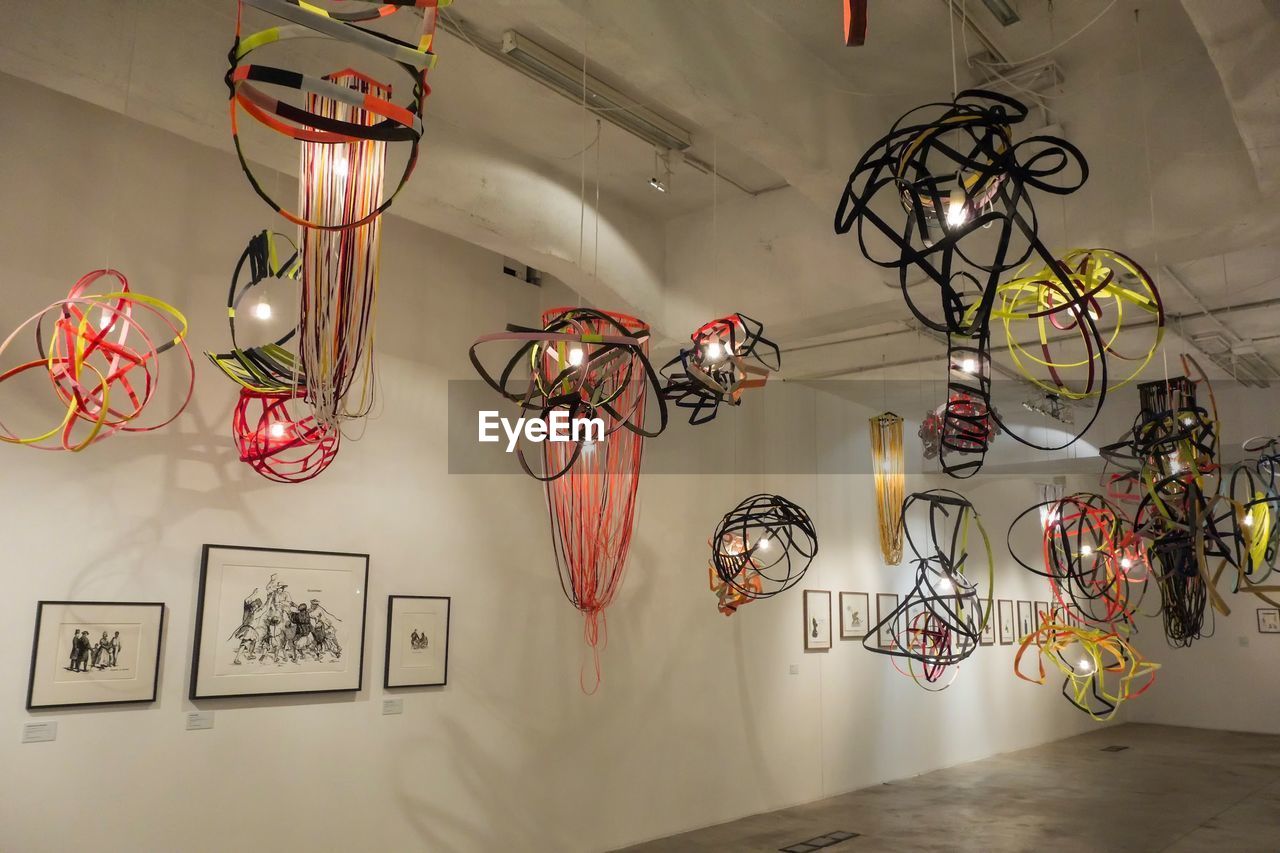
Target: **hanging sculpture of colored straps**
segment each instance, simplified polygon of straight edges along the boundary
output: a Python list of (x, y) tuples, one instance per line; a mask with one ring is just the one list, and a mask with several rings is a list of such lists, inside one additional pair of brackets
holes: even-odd
[(706, 323), (691, 335), (692, 346), (682, 350), (661, 369), (665, 385), (662, 394), (677, 407), (691, 409), (689, 421), (692, 425), (707, 423), (715, 417), (721, 403), (739, 406), (743, 392), (749, 389), (763, 387), (767, 381), (769, 373), (780, 369), (781, 355), (776, 344), (764, 337), (761, 323), (739, 313)]
[[(655, 437), (667, 428), (668, 412), (660, 381), (648, 358), (649, 327), (633, 317), (586, 308), (559, 308), (545, 312), (543, 328), (531, 328), (512, 324), (503, 332), (482, 336), (473, 343), (469, 353), (472, 364), (483, 380), (506, 399), (552, 426), (559, 422), (567, 424), (598, 417), (603, 421), (605, 439), (621, 429), (641, 437)], [(553, 480), (567, 474), (591, 446), (591, 430), (579, 430), (575, 441), (543, 443), (560, 446), (552, 458), (544, 454), (542, 474), (533, 470), (522, 447), (516, 453), (525, 472), (540, 480)], [(496, 376), (486, 365), (479, 352), (495, 343), (519, 345)], [(650, 423), (651, 405), (657, 409), (656, 424)]]
[(901, 513), (905, 491), (905, 480), (903, 442), (903, 419), (891, 411), (869, 419), (880, 545), (884, 561), (888, 565), (899, 565), (903, 555), (903, 530)]
[(791, 588), (801, 580), (819, 549), (816, 530), (810, 516), (794, 502), (776, 494), (756, 494), (745, 499), (722, 518), (709, 542), (711, 549), (711, 587), (720, 600), (719, 610), (729, 616), (744, 603), (774, 596)]
[[(1024, 569), (1047, 579), (1052, 590), (1055, 606), (1067, 620), (1080, 620), (1089, 626), (1126, 634), (1131, 632), (1151, 574), (1148, 547), (1128, 517), (1100, 494), (1078, 493), (1030, 506), (1011, 523), (1006, 541), (1011, 555)], [(1041, 543), (1041, 569), (1020, 554), (1014, 543), (1034, 539)]]
[[(1144, 693), (1153, 683), (1159, 664), (1144, 660), (1138, 650), (1116, 632), (1074, 625), (1064, 619), (1061, 609), (1055, 608), (1053, 612), (1045, 616), (1035, 630), (1023, 638), (1015, 658), (1014, 667), (1017, 678), (1043, 685), (1046, 681), (1046, 659), (1064, 675), (1062, 693), (1070, 703), (1100, 722), (1112, 718), (1123, 703)], [(1024, 655), (1033, 646), (1037, 651), (1037, 674), (1031, 677), (1023, 672)]]
[(237, 333), (237, 320), (245, 314), (243, 307), (256, 295), (248, 315), (264, 322), (275, 316), (266, 290), (278, 282), (286, 285), (290, 299), (295, 299), (302, 266), (296, 247), (285, 237), (266, 229), (255, 235), (239, 258), (229, 287), (227, 312), (233, 349), (223, 354), (206, 353), (209, 360), (240, 386), (239, 398), (232, 416), (232, 434), (241, 461), (265, 478), (282, 483), (307, 482), (325, 470), (337, 456), (342, 431), (318, 421), (305, 402), (305, 378), (297, 356), (285, 347), (297, 334), (296, 324), (266, 344), (242, 346)]
[[(423, 110), (430, 88), (425, 80), (437, 57), (431, 52), (439, 7), (448, 6), (452, 0), (390, 0), (357, 4), (355, 11), (328, 11), (303, 0), (238, 0), (235, 42), (229, 54), (230, 67), (226, 75), (233, 140), (243, 171), (257, 194), (288, 220), (311, 229), (343, 230), (372, 222), (391, 205), (414, 171), (423, 130)], [(238, 122), (240, 109), (271, 130), (301, 142), (335, 149), (335, 158), (346, 149), (369, 148), (359, 143), (377, 143), (379, 153), (386, 142), (409, 142), (410, 150), (395, 188), (383, 199), (380, 179), (376, 197), (348, 195), (346, 209), (329, 205), (308, 211), (305, 186), (303, 209), (292, 213), (269, 195), (251, 170), (242, 143)], [(371, 78), (353, 71), (318, 78), (287, 69), (247, 62), (254, 52), (271, 44), (319, 36), (369, 51), (395, 64), (409, 77), (411, 95), (404, 104), (392, 103), (390, 86), (379, 85), (351, 86), (345, 79), (354, 77), (372, 85)], [(422, 15), (416, 45), (358, 25), (391, 17), (397, 13)], [(246, 5), (290, 22), (243, 36), (241, 30)], [(262, 87), (306, 94), (306, 106), (291, 105)]]
[[(967, 499), (952, 490), (940, 489), (910, 494), (903, 503), (902, 523), (916, 568), (914, 585), (891, 612), (884, 614), (863, 640), (865, 649), (892, 657), (895, 668), (929, 691), (938, 691), (950, 686), (958, 671), (955, 666), (969, 657), (978, 647), (991, 612), (994, 579), (994, 564), (987, 533), (975, 508)], [(974, 557), (970, 550), (980, 544), (985, 555), (987, 592), (985, 599), (969, 572)], [(917, 541), (911, 532), (913, 526), (928, 533), (929, 539)], [(910, 524), (913, 509), (924, 516), (917, 525)], [(887, 648), (879, 646), (882, 637), (890, 638)], [(905, 671), (898, 663), (905, 660)]]
[[(80, 278), (67, 296), (27, 319), (0, 343), (1, 359), (22, 333), (33, 333), (36, 347), (27, 360), (0, 372), (0, 387), (16, 388), (21, 376), (38, 375), (42, 389), (51, 386), (63, 411), (54, 426), (31, 433), (15, 429), (16, 418), (0, 403), (0, 441), (47, 450), (79, 451), (118, 432), (150, 432), (172, 423), (190, 402), (194, 388), (195, 366), (186, 341), (187, 321), (178, 310), (156, 298), (132, 292), (124, 275), (113, 269), (97, 269)], [(144, 419), (144, 414), (155, 408), (161, 387), (161, 355), (172, 349), (185, 355), (185, 391), (164, 396), (177, 404), (161, 414)], [(28, 399), (14, 409), (30, 410)]]
[[(1037, 363), (1049, 373), (1037, 384), (1095, 400), (1094, 411), (1082, 429), (1062, 442), (1041, 444), (1026, 435), (1010, 432), (1014, 439), (1035, 449), (1054, 450), (1070, 445), (1093, 424), (1111, 387), (1107, 356), (1126, 352), (1116, 344), (1123, 306), (1134, 305), (1152, 315), (1161, 329), (1164, 315), (1149, 279), (1128, 258), (1106, 250), (1075, 251), (1056, 261), (1040, 238), (1031, 190), (1066, 196), (1081, 187), (1089, 175), (1087, 164), (1077, 148), (1057, 137), (1032, 136), (1014, 144), (1012, 126), (1026, 119), (1027, 107), (1012, 98), (986, 90), (961, 91), (952, 102), (925, 105), (907, 113), (863, 156), (851, 174), (835, 215), (835, 233), (846, 234), (855, 228), (862, 254), (878, 266), (897, 270), (908, 307), (921, 325), (947, 335), (949, 376), (938, 441), (943, 470), (953, 477), (971, 477), (981, 466), (994, 429), (1004, 423), (991, 404), (991, 319), (1002, 319), (1011, 333), (1015, 320), (1035, 321), (1044, 334)], [(908, 289), (919, 273), (937, 285), (939, 300), (928, 306)], [(1023, 344), (1010, 337), (1015, 367), (1028, 374), (1032, 363)], [(1084, 353), (1052, 354), (1074, 340)], [(1063, 373), (1077, 367), (1085, 376), (1070, 383)], [(1014, 281), (1002, 288), (1000, 278), (1021, 268)], [(1027, 265), (1043, 266), (1043, 273), (1027, 277)], [(901, 226), (893, 224), (898, 207), (907, 214)], [(1114, 322), (1114, 330), (1105, 336), (1099, 323)], [(1102, 316), (1107, 305), (1114, 307), (1111, 317)]]

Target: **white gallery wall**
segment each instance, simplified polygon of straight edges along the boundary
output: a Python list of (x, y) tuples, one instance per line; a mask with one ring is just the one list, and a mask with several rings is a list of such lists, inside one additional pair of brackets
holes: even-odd
[[(0, 849), (16, 851), (257, 850), (290, 845), (314, 850), (587, 851), (606, 849), (1072, 735), (1096, 725), (1064, 702), (1056, 682), (1039, 688), (1012, 677), (1013, 646), (982, 648), (943, 694), (926, 694), (856, 642), (836, 639), (829, 653), (804, 653), (800, 589), (723, 618), (707, 585), (707, 540), (721, 515), (749, 493), (776, 490), (810, 510), (822, 548), (801, 588), (905, 593), (911, 568), (885, 568), (879, 555), (871, 476), (836, 472), (869, 469), (865, 407), (795, 386), (780, 386), (707, 428), (730, 463), (714, 473), (653, 473), (643, 479), (628, 576), (609, 617), (603, 686), (590, 698), (579, 690), (583, 622), (559, 591), (540, 485), (520, 474), (450, 475), (446, 450), (447, 382), (475, 378), (466, 356), (471, 339), (511, 322), (532, 323), (554, 295), (502, 275), (499, 256), (389, 215), (385, 223), (378, 343), (382, 396), (362, 441), (346, 443), (331, 470), (300, 488), (269, 484), (237, 461), (228, 428), (236, 388), (206, 363), (198, 363), (197, 394), (187, 414), (163, 433), (113, 438), (74, 456), (2, 446), (4, 581), (0, 615)], [(187, 312), (195, 352), (226, 347), (225, 296), (233, 262), (255, 230), (284, 226), (252, 193), (232, 156), (0, 75), (0, 100), (10, 118), (0, 139), (0, 255), (5, 261), (0, 317), (5, 331), (66, 292), (82, 273), (109, 263), (125, 272), (135, 289), (173, 302)], [(364, 552), (371, 554), (363, 690), (353, 694), (190, 702), (187, 698), (201, 544), (206, 543)], [(145, 706), (28, 713), (23, 709), (36, 604), (41, 599), (164, 601), (167, 611), (158, 702)], [(386, 595), (448, 595), (453, 601), (448, 687), (402, 691), (404, 714), (382, 716)], [(1002, 545), (1009, 520), (1037, 497), (1029, 479), (981, 479), (960, 487), (981, 510), (996, 550), (998, 598), (1044, 599), (1048, 590), (1013, 565)], [(653, 446), (654, 466), (668, 471), (692, 429), (679, 420)], [(58, 721), (56, 742), (20, 744), (22, 723)], [(214, 711), (212, 731), (183, 730), (191, 710)], [(909, 490), (953, 484), (913, 476)], [(919, 447), (908, 423), (908, 454)]]

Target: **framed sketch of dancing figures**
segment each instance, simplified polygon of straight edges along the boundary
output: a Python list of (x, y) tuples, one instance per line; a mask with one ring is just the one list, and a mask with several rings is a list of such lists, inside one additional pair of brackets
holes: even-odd
[(365, 554), (204, 545), (195, 628), (190, 699), (360, 690), (361, 686), (369, 556)]
[(37, 609), (31, 668), (26, 705), (27, 709), (151, 702), (156, 700), (164, 609), (164, 603), (152, 602), (39, 601)]
[(393, 595), (388, 597), (387, 640), (384, 673), (384, 688), (425, 686), (444, 686), (447, 682), (449, 628), (451, 601), (450, 597)]

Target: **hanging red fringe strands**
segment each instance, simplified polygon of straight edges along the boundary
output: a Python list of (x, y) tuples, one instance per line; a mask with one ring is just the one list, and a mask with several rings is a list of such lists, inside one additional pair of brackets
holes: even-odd
[(678, 407), (692, 410), (689, 419), (691, 426), (706, 423), (715, 418), (721, 403), (738, 406), (745, 390), (764, 387), (770, 373), (780, 369), (781, 355), (777, 345), (763, 336), (763, 324), (739, 313), (708, 322), (691, 335), (692, 346), (682, 350), (661, 369), (665, 384), (663, 395)]
[[(186, 409), (194, 389), (194, 363), (186, 341), (187, 319), (174, 307), (153, 297), (131, 292), (126, 278), (117, 270), (103, 269), (90, 272), (77, 281), (68, 296), (27, 319), (0, 344), (1, 359), (23, 332), (34, 332), (35, 346), (34, 357), (0, 373), (0, 386), (28, 373), (47, 379), (64, 411), (60, 421), (48, 430), (31, 435), (19, 435), (10, 425), (12, 417), (0, 421), (0, 441), (47, 450), (79, 451), (118, 432), (149, 432), (170, 424)], [(161, 384), (161, 354), (174, 349), (186, 356), (185, 387), (172, 409), (147, 421), (143, 415), (155, 407)]]
[[(233, 140), (243, 171), (256, 193), (289, 221), (311, 229), (342, 230), (370, 223), (389, 207), (406, 184), (417, 163), (425, 102), (430, 92), (426, 77), (437, 57), (431, 52), (439, 8), (448, 6), (452, 0), (392, 0), (344, 3), (344, 11), (329, 11), (301, 0), (238, 0), (235, 40), (229, 55), (230, 67), (225, 77), (230, 93), (229, 109)], [(375, 198), (349, 198), (346, 209), (330, 205), (292, 213), (265, 191), (250, 167), (243, 148), (238, 122), (241, 110), (271, 130), (304, 143), (345, 148), (367, 143), (408, 142), (410, 147), (403, 170), (392, 191), (383, 199), (380, 166)], [(403, 104), (392, 103), (390, 86), (353, 87), (338, 79), (348, 74), (372, 79), (353, 71), (317, 78), (287, 69), (247, 61), (257, 50), (296, 39), (322, 37), (366, 50), (397, 65), (410, 80), (409, 97)], [(359, 25), (398, 15), (405, 18), (421, 14), (416, 43), (398, 39)], [(241, 35), (246, 5), (288, 22), (248, 35)], [(307, 93), (305, 106), (290, 103), (273, 94)]]

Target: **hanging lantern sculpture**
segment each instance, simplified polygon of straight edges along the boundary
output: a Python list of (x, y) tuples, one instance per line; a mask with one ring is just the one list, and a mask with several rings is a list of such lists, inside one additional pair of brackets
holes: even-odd
[(901, 563), (903, 552), (903, 531), (901, 511), (905, 492), (905, 478), (903, 444), (903, 419), (891, 411), (869, 419), (880, 546), (885, 565), (897, 565)]
[[(19, 434), (8, 406), (0, 403), (0, 441), (46, 450), (78, 451), (118, 433), (152, 432), (173, 422), (187, 407), (194, 391), (195, 365), (186, 341), (187, 321), (178, 310), (156, 298), (132, 292), (124, 275), (113, 269), (98, 269), (80, 277), (68, 295), (27, 319), (0, 343), (0, 359), (6, 355), (19, 337), (31, 334), (36, 344), (28, 359), (0, 372), (0, 386), (15, 387), (23, 375), (39, 376), (42, 389), (51, 388), (63, 412), (52, 427), (34, 434)], [(161, 356), (172, 349), (185, 355), (184, 390), (167, 398), (178, 402), (156, 416), (161, 386)], [(30, 410), (30, 403), (25, 399), (13, 409)]]
[[(898, 271), (907, 306), (923, 326), (948, 335), (948, 387), (938, 445), (943, 471), (954, 477), (971, 477), (981, 466), (992, 435), (1003, 423), (991, 404), (991, 328), (1002, 277), (1033, 263), (1046, 268), (1045, 280), (1032, 289), (1025, 284), (1005, 294), (1033, 293), (1043, 304), (1038, 308), (1023, 307), (1010, 315), (1065, 326), (1070, 337), (1079, 337), (1088, 353), (1088, 386), (1096, 408), (1086, 424), (1065, 442), (1041, 444), (1026, 436), (1010, 433), (1019, 443), (1050, 451), (1070, 445), (1094, 423), (1110, 386), (1106, 354), (1114, 350), (1112, 339), (1101, 332), (1098, 302), (1109, 278), (1099, 271), (1115, 253), (1072, 259), (1084, 263), (1083, 272), (1075, 272), (1056, 261), (1040, 238), (1032, 190), (1066, 196), (1086, 181), (1089, 169), (1080, 151), (1063, 139), (1036, 135), (1014, 143), (1012, 127), (1028, 117), (1025, 104), (989, 90), (960, 91), (953, 102), (925, 105), (906, 114), (861, 159), (852, 172), (836, 212), (835, 232), (842, 235), (856, 229), (861, 251), (872, 263)], [(907, 286), (920, 274), (937, 284), (939, 299), (933, 306), (918, 300)], [(1138, 292), (1125, 285), (1125, 295)], [(1049, 384), (1057, 385), (1051, 370)]]
[(763, 324), (741, 314), (735, 314), (706, 323), (691, 335), (692, 346), (682, 350), (661, 369), (664, 382), (663, 395), (677, 407), (691, 409), (689, 424), (697, 425), (711, 421), (717, 414), (721, 403), (738, 406), (745, 390), (764, 387), (770, 373), (780, 369), (781, 356), (777, 345), (763, 336)]
[[(724, 532), (718, 544), (714, 539), (707, 542), (712, 547), (712, 557), (708, 565), (709, 583), (710, 590), (717, 595), (718, 609), (724, 616), (731, 616), (740, 607), (754, 600), (763, 593), (763, 581), (759, 571), (760, 563), (755, 560), (749, 545), (740, 533)], [(717, 572), (718, 563), (731, 577), (725, 581)]]
[(319, 423), (304, 405), (300, 404), (301, 393), (262, 394), (248, 389), (242, 389), (232, 420), (232, 431), (240, 459), (265, 478), (282, 483), (298, 483), (312, 479), (324, 471), (337, 455), (341, 438), (341, 432)]
[(719, 580), (747, 600), (770, 598), (791, 588), (801, 580), (819, 549), (816, 530), (810, 517), (800, 506), (780, 495), (756, 494), (745, 499), (722, 518), (712, 538), (712, 565)]
[[(938, 691), (950, 686), (958, 671), (955, 666), (969, 657), (979, 646), (982, 633), (990, 616), (994, 581), (994, 565), (986, 531), (975, 508), (964, 496), (950, 490), (940, 489), (909, 495), (902, 507), (903, 526), (916, 568), (914, 586), (888, 614), (884, 614), (863, 639), (864, 649), (892, 657), (895, 668), (926, 690)], [(984, 599), (971, 572), (974, 546), (979, 540), (985, 553), (987, 593)], [(909, 516), (913, 509), (926, 515), (916, 529), (927, 530), (931, 539), (918, 541), (912, 537)], [(880, 637), (889, 637), (888, 647), (880, 648)]]

